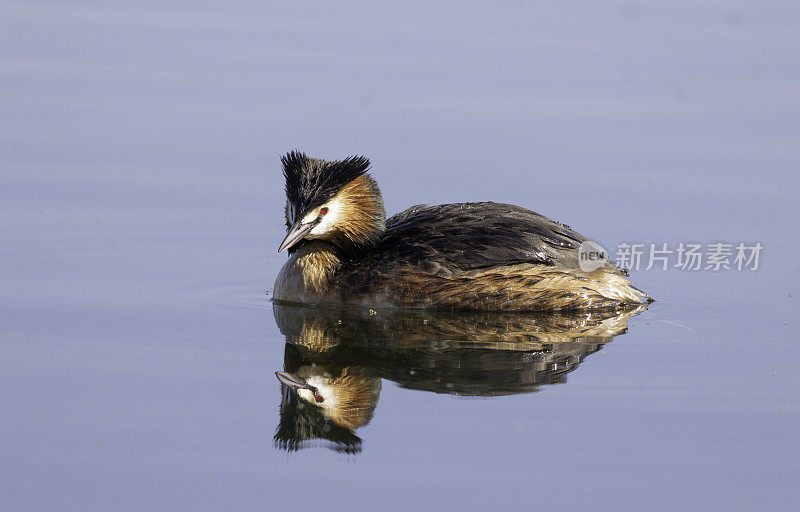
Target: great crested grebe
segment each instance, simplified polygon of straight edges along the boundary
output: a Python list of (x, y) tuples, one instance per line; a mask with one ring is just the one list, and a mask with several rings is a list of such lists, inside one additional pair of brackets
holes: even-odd
[(442, 310), (417, 308), (383, 308), (377, 311), (358, 307), (313, 307), (275, 302), (273, 306), (275, 321), (285, 339), (283, 368), (275, 374), (282, 385), (279, 425), (274, 436), (276, 447), (290, 451), (320, 444), (340, 452), (358, 453), (363, 442), (356, 432), (370, 421), (378, 405), (383, 378), (403, 388), (440, 394), (489, 397), (532, 393), (544, 386), (567, 382), (569, 374), (582, 365), (587, 358), (627, 331), (629, 321), (648, 306), (612, 310), (544, 312)]
[(289, 250), (289, 257), (277, 277), (272, 295), (276, 300), (299, 303), (336, 304), (490, 310), (547, 310), (616, 309), (653, 301), (646, 294), (632, 285), (624, 272), (608, 260), (591, 272), (580, 269), (578, 247), (587, 239), (567, 226), (522, 207), (488, 202), (414, 206), (387, 219), (377, 182), (367, 173), (371, 162), (358, 155), (339, 161), (323, 161), (293, 150), (282, 158), (287, 200), (285, 211), (287, 234), (277, 251)]

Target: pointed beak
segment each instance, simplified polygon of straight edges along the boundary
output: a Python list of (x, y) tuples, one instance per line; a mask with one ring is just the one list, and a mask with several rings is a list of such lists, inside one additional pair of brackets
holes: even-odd
[(311, 391), (316, 402), (320, 403), (324, 401), (324, 399), (319, 393), (316, 387), (311, 385), (304, 379), (298, 375), (286, 372), (275, 372), (276, 376), (280, 382), (296, 392), (302, 389), (306, 389)]
[(279, 253), (285, 249), (291, 248), (293, 246), (301, 240), (314, 228), (315, 224), (314, 222), (304, 224), (298, 220), (292, 227), (280, 245), (278, 251)]
[(311, 386), (302, 378), (294, 374), (286, 372), (275, 372), (276, 376), (280, 382), (293, 389), (307, 389)]

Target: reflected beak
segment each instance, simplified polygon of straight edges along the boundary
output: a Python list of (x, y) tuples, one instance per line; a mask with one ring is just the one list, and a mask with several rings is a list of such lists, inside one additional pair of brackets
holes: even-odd
[(311, 386), (302, 378), (294, 374), (286, 372), (275, 372), (278, 379), (281, 383), (295, 390), (304, 389), (310, 389)]
[(312, 222), (304, 224), (298, 220), (292, 227), (280, 245), (278, 251), (279, 253), (285, 249), (291, 248), (300, 241), (313, 229), (316, 224)]
[(310, 390), (313, 395), (315, 402), (319, 404), (325, 400), (320, 394), (317, 388), (307, 383), (306, 380), (294, 374), (286, 372), (275, 372), (277, 377), (280, 382), (288, 387), (296, 393), (297, 392), (302, 389)]

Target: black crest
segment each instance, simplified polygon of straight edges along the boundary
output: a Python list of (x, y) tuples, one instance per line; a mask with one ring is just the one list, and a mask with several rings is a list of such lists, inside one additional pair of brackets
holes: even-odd
[(304, 214), (334, 197), (346, 184), (366, 173), (370, 165), (369, 159), (362, 156), (352, 156), (340, 161), (327, 161), (310, 158), (298, 151), (291, 151), (281, 158), (286, 183), (285, 187), (288, 203), (294, 210), (289, 220), (293, 221)]

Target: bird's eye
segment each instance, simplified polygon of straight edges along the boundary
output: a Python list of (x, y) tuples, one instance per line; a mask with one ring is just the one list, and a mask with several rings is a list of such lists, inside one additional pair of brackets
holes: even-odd
[(322, 207), (320, 210), (320, 214), (321, 216), (327, 214), (328, 212), (328, 208), (326, 207)]

